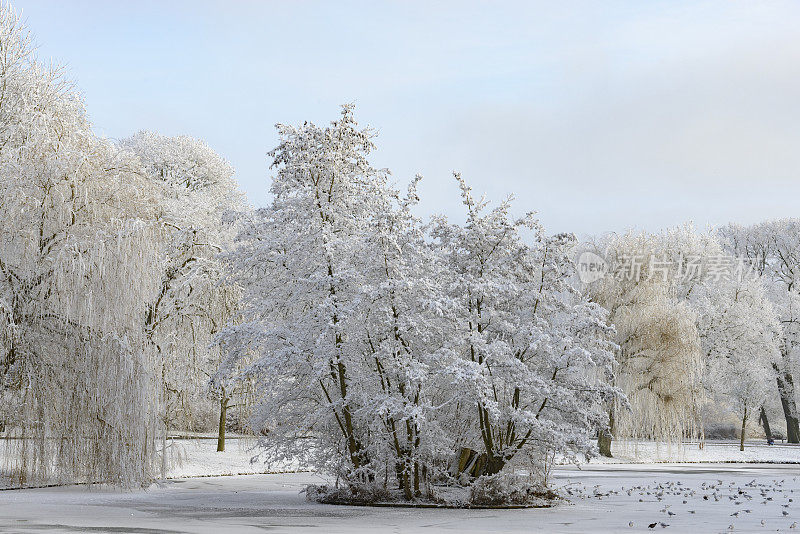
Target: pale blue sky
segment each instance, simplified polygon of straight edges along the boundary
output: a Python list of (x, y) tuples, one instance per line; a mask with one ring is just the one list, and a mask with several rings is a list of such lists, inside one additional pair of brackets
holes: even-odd
[(459, 169), (477, 191), (496, 199), (515, 192), (518, 211), (536, 210), (548, 230), (586, 234), (631, 227), (654, 229), (691, 220), (700, 225), (800, 215), (800, 2), (302, 2), (173, 2), (135, 1), (80, 2), (18, 0), (12, 4), (22, 11), (36, 37), (40, 55), (65, 63), (84, 95), (97, 132), (118, 139), (142, 129), (201, 137), (235, 165), (240, 183), (254, 205), (265, 204), (269, 173), (266, 152), (276, 144), (275, 122), (326, 122), (336, 117), (339, 103), (355, 101), (359, 120), (380, 130), (375, 164), (389, 167), (400, 184), (419, 172), (424, 175), (422, 212), (460, 215), (458, 192), (449, 173)]

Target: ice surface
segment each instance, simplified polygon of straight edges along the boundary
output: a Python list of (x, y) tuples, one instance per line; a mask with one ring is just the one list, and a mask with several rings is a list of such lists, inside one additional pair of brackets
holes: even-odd
[(670, 464), (646, 465), (616, 464), (555, 468), (553, 485), (573, 492), (572, 502), (549, 509), (505, 510), (456, 510), (348, 507), (308, 503), (301, 491), (306, 484), (322, 482), (320, 477), (308, 473), (238, 476), (170, 480), (142, 492), (122, 492), (73, 486), (0, 492), (0, 532), (76, 532), (85, 531), (145, 533), (287, 532), (542, 532), (728, 532), (731, 524), (736, 532), (796, 532), (789, 527), (800, 518), (800, 465)]

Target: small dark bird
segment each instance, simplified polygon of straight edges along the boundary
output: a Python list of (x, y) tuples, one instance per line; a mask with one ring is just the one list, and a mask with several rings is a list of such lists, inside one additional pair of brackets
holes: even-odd
[(648, 525), (649, 530), (650, 529), (654, 529), (657, 525), (657, 523), (655, 522)]

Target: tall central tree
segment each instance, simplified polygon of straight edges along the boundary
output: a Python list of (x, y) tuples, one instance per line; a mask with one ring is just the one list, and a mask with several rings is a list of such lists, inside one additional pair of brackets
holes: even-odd
[[(233, 268), (239, 281), (248, 288), (243, 304), (247, 313), (270, 326), (246, 344), (254, 347), (232, 349), (234, 357), (249, 349), (264, 355), (257, 365), (274, 376), (262, 391), (266, 402), (278, 408), (274, 414), (260, 422), (271, 426), (272, 434), (286, 437), (294, 455), (294, 439), (333, 424), (346, 448), (349, 468), (357, 473), (370, 462), (367, 437), (355, 411), (360, 404), (358, 383), (365, 365), (355, 332), (364, 328), (358, 325), (366, 263), (375, 260), (365, 252), (366, 240), (376, 206), (386, 196), (386, 173), (371, 167), (366, 158), (373, 147), (371, 130), (358, 130), (350, 106), (344, 106), (341, 118), (325, 128), (307, 124), (299, 128), (279, 125), (282, 143), (270, 153), (276, 173), (271, 189), (274, 199), (272, 207), (259, 211), (249, 227), (245, 228), (240, 238), (247, 245), (233, 256)], [(223, 338), (223, 344), (242, 343), (233, 337), (253, 329), (253, 321), (230, 328)], [(335, 440), (313, 450), (327, 465), (335, 456), (330, 453), (340, 445)], [(271, 304), (265, 308), (261, 297), (268, 297)]]
[[(231, 272), (243, 289), (241, 322), (227, 326), (218, 339), (228, 357), (225, 369), (247, 362), (241, 375), (256, 381), (260, 400), (254, 422), (269, 429), (265, 442), (270, 460), (291, 458), (341, 475), (351, 488), (388, 488), (391, 480), (407, 500), (429, 493), (432, 479), (463, 478), (454, 463), (459, 448), (482, 448), (483, 465), (472, 474), (496, 475), (519, 455), (591, 453), (590, 433), (603, 423), (602, 403), (619, 395), (604, 379), (612, 372), (613, 355), (604, 311), (581, 296), (569, 283), (575, 269), (568, 256), (575, 240), (570, 236), (545, 237), (531, 216), (512, 220), (507, 202), (492, 210), (473, 199), (464, 181), (460, 182), (469, 217), (465, 225), (453, 225), (439, 217), (424, 227), (411, 213), (417, 201), (417, 178), (404, 196), (387, 183), (387, 173), (369, 165), (373, 132), (356, 128), (351, 106), (344, 106), (340, 119), (325, 128), (306, 123), (299, 127), (278, 126), (283, 140), (273, 152), (273, 203), (242, 222), (236, 248), (229, 256)], [(526, 232), (534, 234), (526, 245)]]

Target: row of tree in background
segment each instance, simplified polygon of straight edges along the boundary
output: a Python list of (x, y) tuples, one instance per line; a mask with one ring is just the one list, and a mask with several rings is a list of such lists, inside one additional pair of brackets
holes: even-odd
[[(626, 394), (631, 410), (610, 406), (610, 433), (601, 433), (600, 452), (610, 456), (610, 436), (617, 433), (626, 437), (703, 437), (704, 427), (712, 426), (728, 413), (736, 414), (741, 424), (740, 435), (742, 448), (748, 422), (761, 424), (768, 439), (773, 438), (769, 417), (780, 410), (786, 422), (786, 439), (797, 444), (799, 438), (793, 378), (800, 332), (797, 328), (799, 295), (794, 279), (800, 263), (800, 223), (795, 220), (780, 220), (746, 227), (731, 225), (700, 234), (689, 225), (657, 234), (642, 233), (608, 237), (586, 245), (591, 250), (604, 253), (611, 267), (609, 274), (586, 288), (592, 300), (607, 308), (616, 331), (616, 365), (615, 382)], [(628, 276), (632, 258), (638, 258), (637, 276)]]
[[(732, 415), (741, 422), (742, 444), (748, 423), (761, 422), (768, 436), (780, 410), (790, 443), (799, 441), (794, 382), (800, 318), (800, 221), (785, 220), (699, 232), (688, 226), (656, 234), (633, 233), (581, 243), (571, 234), (548, 235), (533, 215), (513, 216), (509, 199), (492, 207), (456, 175), (466, 218), (461, 224), (436, 216), (425, 222), (415, 215), (419, 177), (402, 193), (391, 183), (388, 171), (371, 167), (374, 132), (359, 128), (348, 105), (330, 126), (278, 126), (281, 142), (272, 152), (271, 205), (255, 211), (245, 204), (229, 164), (201, 141), (144, 132), (115, 143), (94, 136), (82, 101), (58, 69), (43, 65), (32, 53), (29, 35), (11, 8), (0, 8), (0, 373), (0, 421), (13, 474), (23, 480), (71, 479), (138, 485), (167, 470), (169, 432), (217, 427), (222, 450), (228, 409), (236, 403), (251, 432), (262, 434), (266, 461), (292, 460), (336, 474), (360, 489), (397, 488), (405, 498), (419, 497), (440, 481), (462, 483), (522, 465), (543, 476), (556, 457), (578, 458), (595, 453), (598, 435), (601, 454), (611, 454), (611, 438), (681, 439), (702, 437), (704, 425)], [(747, 276), (682, 276), (691, 267), (709, 268), (722, 256), (745, 259)], [(579, 281), (575, 260), (586, 250), (606, 259), (610, 272), (592, 284)], [(632, 258), (645, 258), (634, 277), (624, 272)]]

